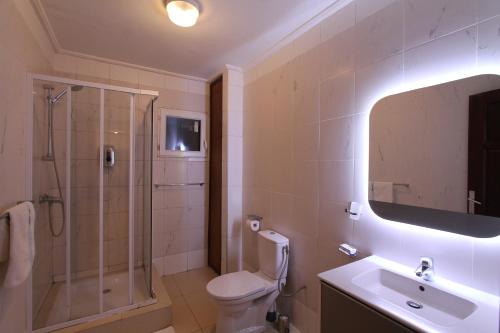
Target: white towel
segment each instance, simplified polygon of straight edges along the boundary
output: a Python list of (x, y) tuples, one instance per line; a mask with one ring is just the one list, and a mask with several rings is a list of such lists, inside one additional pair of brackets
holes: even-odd
[(374, 183), (373, 181), (373, 200), (377, 201), (393, 203), (394, 201), (394, 186), (392, 182), (379, 182), (375, 181)]
[(20, 285), (27, 279), (31, 271), (35, 254), (35, 242), (34, 238), (35, 212), (32, 202), (25, 202), (7, 210), (10, 217), (10, 226), (9, 224), (10, 233), (9, 258), (7, 270), (3, 284), (7, 288), (12, 288)]

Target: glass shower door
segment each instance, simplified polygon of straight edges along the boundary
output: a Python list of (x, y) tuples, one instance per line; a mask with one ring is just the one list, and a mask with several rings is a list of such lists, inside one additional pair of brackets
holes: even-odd
[(100, 167), (99, 152), (101, 117), (100, 118), (101, 90), (95, 88), (85, 87), (79, 91), (71, 92), (71, 146), (69, 159), (70, 165), (70, 191), (67, 236), (70, 241), (68, 245), (69, 256), (66, 256), (66, 263), (70, 268), (70, 281), (67, 285), (70, 290), (69, 305), (69, 320), (77, 319), (100, 313), (99, 295), (101, 291), (99, 287), (100, 240), (99, 227), (99, 211), (101, 202), (100, 189)]
[(131, 264), (130, 259), (133, 231), (129, 226), (133, 223), (135, 207), (133, 200), (134, 189), (131, 183), (134, 171), (130, 162), (133, 157), (133, 153), (131, 142), (131, 110), (131, 104), (134, 98), (132, 94), (108, 90), (105, 94), (104, 112), (105, 116), (104, 165), (104, 260), (103, 287), (103, 295), (104, 311), (110, 310), (129, 305), (133, 303), (133, 278), (130, 274)]

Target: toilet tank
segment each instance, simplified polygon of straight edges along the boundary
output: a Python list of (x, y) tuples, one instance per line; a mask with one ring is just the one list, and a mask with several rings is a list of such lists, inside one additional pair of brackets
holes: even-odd
[[(288, 246), (289, 240), (281, 234), (271, 230), (266, 230), (258, 232), (258, 245), (259, 267), (259, 271), (260, 271), (270, 278), (275, 280), (279, 279), (280, 274), (283, 269), (283, 265), (285, 265), (282, 277), (283, 278), (287, 277), (288, 256), (285, 255), (283, 248)], [(287, 262), (284, 262), (285, 258)]]

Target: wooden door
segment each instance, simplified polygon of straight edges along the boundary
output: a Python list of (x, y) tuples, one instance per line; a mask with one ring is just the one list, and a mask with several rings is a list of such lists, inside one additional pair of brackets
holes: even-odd
[(210, 165), (209, 172), (209, 215), (208, 238), (208, 264), (213, 270), (219, 274), (221, 273), (221, 252), (222, 213), (222, 124), (223, 83), (221, 76), (210, 84), (210, 138), (209, 161)]
[(468, 188), (470, 195), (473, 190), (474, 198), (477, 203), (468, 203), (469, 213), (500, 217), (500, 90), (496, 90), (470, 96), (469, 103), (469, 113), (468, 182)]

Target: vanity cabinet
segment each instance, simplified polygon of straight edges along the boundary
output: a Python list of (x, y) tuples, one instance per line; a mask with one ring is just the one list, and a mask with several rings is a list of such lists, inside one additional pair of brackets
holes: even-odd
[(385, 315), (373, 309), (368, 306), (326, 283), (322, 282), (321, 285), (321, 333), (350, 332), (354, 333), (373, 332), (396, 333), (403, 333), (416, 332)]

